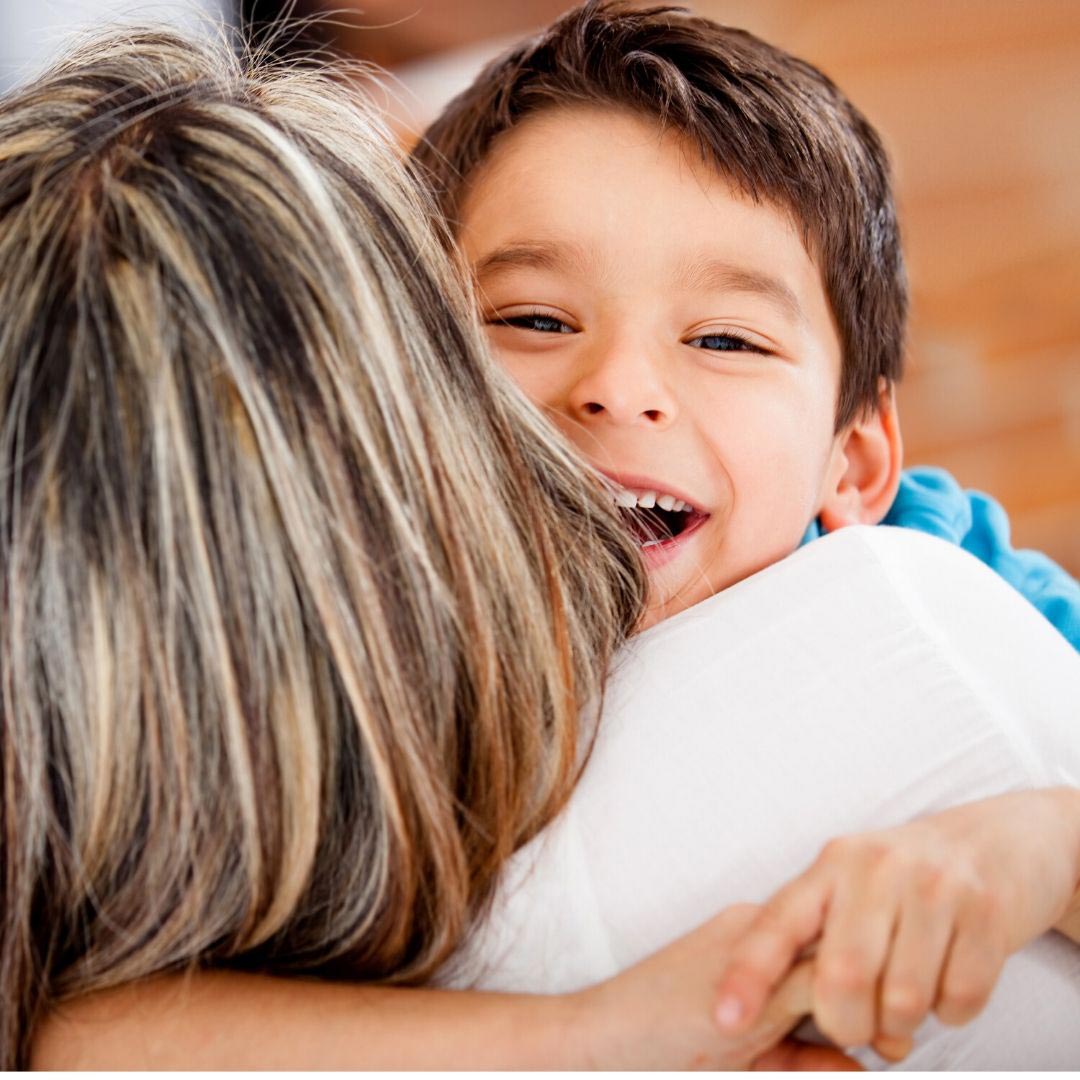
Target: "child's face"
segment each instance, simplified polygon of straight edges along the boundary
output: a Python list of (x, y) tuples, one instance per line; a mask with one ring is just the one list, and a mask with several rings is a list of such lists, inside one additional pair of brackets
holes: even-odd
[(478, 280), (485, 322), (497, 356), (524, 389), (599, 468), (632, 492), (673, 496), (694, 508), (664, 515), (683, 529), (675, 538), (642, 548), (651, 578), (650, 623), (678, 612), (791, 553), (845, 469), (844, 452), (834, 428), (841, 364), (840, 343), (818, 270), (785, 213), (737, 194), (683, 142), (648, 122), (618, 111), (584, 107), (544, 111), (504, 137), (468, 189), (458, 238)]

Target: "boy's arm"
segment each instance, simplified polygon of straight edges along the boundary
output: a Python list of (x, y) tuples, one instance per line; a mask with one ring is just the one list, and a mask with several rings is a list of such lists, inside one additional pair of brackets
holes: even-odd
[[(430, 1069), (744, 1068), (779, 1042), (809, 1011), (809, 967), (799, 965), (775, 992), (756, 1025), (738, 1036), (721, 1034), (713, 1021), (712, 1004), (716, 976), (732, 943), (742, 934), (757, 910), (745, 904), (728, 910), (635, 966), (594, 987), (566, 995), (534, 995), (380, 987), (217, 971), (164, 977), (78, 999), (53, 1011), (35, 1032), (31, 1065), (51, 1069)], [(820, 1063), (821, 1048), (785, 1043), (784, 1053)], [(835, 1050), (825, 1060), (834, 1068), (850, 1068), (852, 1063)]]
[(36, 1069), (190, 1069), (199, 1070), (332, 1069), (549, 1068), (583, 1066), (582, 1028), (570, 998), (472, 994), (416, 989), (401, 989), (283, 978), (209, 970), (188, 976), (167, 976), (78, 999), (54, 1011), (39, 1028), (34, 1041), (31, 1065)]

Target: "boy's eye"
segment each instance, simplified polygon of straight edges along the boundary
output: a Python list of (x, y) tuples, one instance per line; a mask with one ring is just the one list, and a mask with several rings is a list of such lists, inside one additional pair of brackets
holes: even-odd
[(490, 321), (496, 325), (508, 326), (541, 333), (549, 333), (567, 334), (574, 333), (573, 329), (565, 323), (553, 316), (541, 314), (523, 314), (506, 317), (497, 317)]
[(764, 350), (748, 339), (730, 332), (702, 335), (688, 341), (686, 344), (709, 351), (718, 351), (722, 352), (737, 351), (764, 352)]

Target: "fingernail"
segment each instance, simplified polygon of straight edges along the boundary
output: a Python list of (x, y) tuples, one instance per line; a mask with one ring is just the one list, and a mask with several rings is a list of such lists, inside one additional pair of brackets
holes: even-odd
[(729, 1029), (737, 1026), (743, 1015), (743, 1007), (741, 1002), (736, 996), (726, 996), (721, 998), (716, 1010), (716, 1020), (720, 1027)]

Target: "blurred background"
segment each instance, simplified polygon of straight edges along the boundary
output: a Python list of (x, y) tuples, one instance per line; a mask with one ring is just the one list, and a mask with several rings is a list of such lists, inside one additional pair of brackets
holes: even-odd
[[(839, 83), (882, 132), (894, 161), (914, 301), (907, 374), (899, 392), (907, 462), (943, 465), (965, 485), (993, 493), (1011, 514), (1016, 544), (1042, 549), (1080, 577), (1080, 0), (776, 0), (697, 0), (689, 5), (701, 14), (748, 29), (813, 62)], [(164, 19), (206, 29), (223, 20), (260, 30), (287, 15), (326, 18), (281, 41), (281, 48), (299, 51), (328, 48), (370, 60), (392, 73), (371, 88), (406, 145), (485, 61), (517, 37), (549, 21), (570, 5), (555, 0), (199, 0), (137, 4), (103, 0), (0, 0), (0, 90), (32, 75), (73, 28), (111, 18)]]

